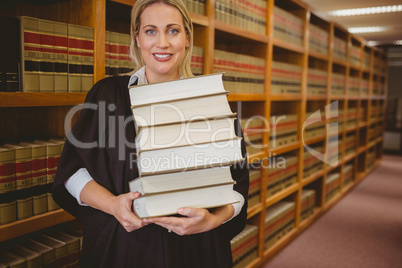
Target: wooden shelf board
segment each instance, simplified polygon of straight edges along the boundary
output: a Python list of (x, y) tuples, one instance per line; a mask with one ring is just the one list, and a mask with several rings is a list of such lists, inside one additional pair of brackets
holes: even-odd
[(334, 63), (338, 65), (340, 65), (346, 67), (348, 64), (346, 62), (333, 58), (332, 59), (332, 63)]
[(80, 104), (85, 102), (86, 93), (40, 93), (16, 92), (10, 93), (0, 92), (0, 107), (27, 107), (50, 106), (67, 106)]
[(276, 243), (271, 247), (266, 250), (263, 255), (265, 261), (270, 259), (270, 257), (272, 258), (275, 254), (285, 247), (289, 242), (293, 240), (293, 239), (299, 232), (297, 228), (294, 228), (293, 230), (288, 233), (283, 237)]
[(300, 141), (296, 141), (296, 142), (291, 143), (287, 145), (285, 145), (278, 147), (269, 149), (269, 155), (274, 155), (274, 154), (278, 155), (291, 151), (298, 149), (299, 149), (300, 145)]
[(329, 94), (329, 97), (330, 101), (337, 100), (344, 100), (349, 98), (345, 95), (335, 95)]
[(352, 181), (350, 184), (343, 188), (342, 189), (342, 194), (341, 194), (342, 196), (347, 193), (356, 185), (355, 181)]
[(268, 97), (264, 94), (247, 94), (233, 93), (229, 93), (228, 97), (228, 101), (232, 102), (241, 101), (265, 101), (267, 98)]
[(357, 153), (351, 153), (353, 154), (349, 154), (344, 157), (342, 161), (344, 163), (348, 162), (357, 156)]
[(343, 195), (340, 191), (336, 196), (332, 197), (333, 198), (324, 204), (324, 209), (325, 211), (329, 209), (339, 201), (343, 196)]
[(299, 232), (304, 230), (317, 220), (322, 214), (323, 210), (321, 208), (315, 207), (314, 210), (313, 214), (309, 217), (301, 222), (299, 227), (298, 230)]
[(344, 131), (349, 132), (355, 131), (359, 128), (357, 126), (353, 126), (353, 127), (346, 128), (346, 130)]
[(324, 135), (322, 135), (322, 136), (310, 138), (311, 139), (304, 140), (304, 143), (308, 145), (323, 141), (324, 141), (326, 136)]
[(298, 53), (304, 54), (305, 52), (305, 48), (303, 47), (298, 46), (291, 43), (286, 42), (278, 39), (277, 38), (273, 38), (273, 45), (284, 49), (292, 51)]
[(327, 96), (325, 95), (307, 95), (306, 98), (307, 101), (323, 101), (327, 100)]
[(368, 126), (368, 122), (367, 121), (362, 123), (360, 122), (358, 122), (358, 128), (368, 127), (366, 126)]
[(329, 56), (324, 54), (318, 53), (314, 51), (309, 51), (308, 54), (309, 56), (319, 59), (326, 61), (330, 60), (329, 59)]
[(358, 71), (362, 71), (362, 67), (357, 65), (351, 64), (349, 63), (350, 70), (351, 69)]
[(313, 174), (306, 178), (302, 179), (302, 183), (301, 181), (302, 187), (303, 187), (313, 182), (319, 178), (324, 175), (324, 170), (320, 170), (322, 171), (319, 171)]
[(53, 211), (42, 214), (28, 218), (23, 220), (19, 220), (5, 225), (0, 225), (0, 242), (4, 241), (37, 231), (46, 228), (69, 221), (76, 219), (68, 213), (62, 209), (57, 210)]
[(353, 95), (349, 95), (348, 98), (348, 100), (359, 100), (360, 98), (360, 96)]
[(266, 153), (263, 151), (261, 152), (249, 155), (247, 155), (249, 165), (251, 163), (257, 162), (264, 158), (265, 156), (266, 158)]
[(263, 35), (252, 32), (236, 26), (230, 25), (220, 21), (215, 21), (215, 29), (218, 30), (232, 34), (238, 36), (248, 39), (249, 39), (263, 43), (268, 43), (269, 39), (268, 36)]
[(257, 257), (257, 258), (253, 260), (253, 261), (246, 266), (246, 268), (258, 267), (259, 266), (261, 262), (261, 258)]
[(247, 219), (249, 219), (256, 215), (262, 211), (262, 204), (260, 203), (258, 204), (257, 204), (247, 210)]
[(272, 101), (299, 101), (303, 99), (303, 96), (300, 94), (286, 94), (282, 95), (270, 95), (269, 98)]
[(293, 193), (299, 189), (299, 185), (298, 183), (294, 183), (294, 184), (273, 195), (268, 197), (265, 202), (265, 206), (268, 207), (273, 204), (279, 201)]
[(359, 155), (364, 152), (366, 151), (366, 147), (365, 146), (361, 146), (363, 147), (358, 148), (357, 153), (357, 155)]
[(209, 21), (208, 17), (198, 14), (191, 12), (190, 11), (190, 16), (192, 20), (193, 23), (198, 25), (205, 26), (205, 27), (209, 26)]

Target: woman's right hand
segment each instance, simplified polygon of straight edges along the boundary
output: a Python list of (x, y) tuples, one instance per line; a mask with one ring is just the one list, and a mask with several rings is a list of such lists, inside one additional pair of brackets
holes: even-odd
[(128, 193), (119, 195), (112, 198), (112, 214), (120, 223), (127, 232), (131, 232), (140, 228), (146, 225), (143, 221), (136, 216), (132, 211), (133, 201), (137, 198), (141, 196), (141, 194), (137, 192), (130, 192)]
[(138, 229), (146, 225), (146, 224), (134, 214), (132, 210), (133, 202), (135, 199), (141, 196), (141, 194), (137, 192), (130, 192), (125, 194), (121, 194), (116, 196), (102, 186), (98, 184), (95, 180), (90, 180), (84, 187), (81, 192), (80, 197), (81, 201), (85, 204), (109, 214), (113, 215), (117, 219), (127, 232), (130, 232)]

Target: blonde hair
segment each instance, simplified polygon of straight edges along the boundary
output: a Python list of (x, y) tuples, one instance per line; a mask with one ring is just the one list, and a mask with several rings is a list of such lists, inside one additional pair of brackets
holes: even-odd
[(133, 61), (134, 65), (134, 69), (133, 74), (135, 72), (145, 65), (145, 63), (141, 55), (140, 49), (137, 43), (136, 36), (138, 36), (141, 22), (141, 16), (143, 12), (147, 7), (157, 3), (161, 3), (177, 8), (181, 13), (183, 18), (183, 22), (186, 34), (189, 41), (189, 45), (186, 49), (184, 58), (179, 67), (179, 73), (180, 77), (190, 77), (194, 76), (190, 69), (191, 58), (193, 47), (193, 25), (189, 14), (187, 9), (182, 0), (137, 0), (132, 8), (131, 15), (131, 34), (130, 32), (131, 39), (130, 52), (130, 56)]

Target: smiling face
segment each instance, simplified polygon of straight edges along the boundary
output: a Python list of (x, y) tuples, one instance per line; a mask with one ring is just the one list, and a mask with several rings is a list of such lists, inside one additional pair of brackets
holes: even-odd
[(146, 7), (141, 15), (141, 21), (138, 35), (136, 36), (137, 42), (141, 51), (141, 54), (146, 66), (146, 76), (149, 83), (161, 82), (168, 81), (180, 78), (179, 72), (179, 68), (184, 58), (186, 47), (189, 43), (183, 23), (183, 18), (179, 10), (175, 7), (160, 3)]

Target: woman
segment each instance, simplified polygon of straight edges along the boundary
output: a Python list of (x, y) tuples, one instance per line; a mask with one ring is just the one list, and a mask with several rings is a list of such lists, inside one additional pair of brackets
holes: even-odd
[[(190, 65), (193, 34), (191, 20), (181, 0), (137, 0), (133, 7), (131, 17), (131, 55), (136, 66), (134, 75), (107, 78), (96, 83), (87, 96), (86, 101), (87, 106), (82, 110), (79, 118), (68, 135), (56, 176), (53, 188), (54, 199), (60, 206), (83, 222), (84, 234), (83, 247), (80, 260), (83, 267), (231, 267), (230, 240), (244, 228), (246, 217), (248, 182), (248, 171), (245, 165), (232, 166), (232, 176), (238, 183), (233, 187), (239, 194), (239, 200), (243, 202), (241, 206), (229, 205), (209, 210), (193, 208), (182, 208), (178, 210), (179, 217), (162, 217), (142, 220), (136, 217), (132, 210), (133, 200), (139, 197), (139, 193), (129, 192), (128, 182), (138, 177), (138, 170), (132, 160), (135, 155), (134, 143), (135, 133), (127, 86), (167, 81), (191, 76)], [(244, 143), (241, 150), (245, 152)]]

